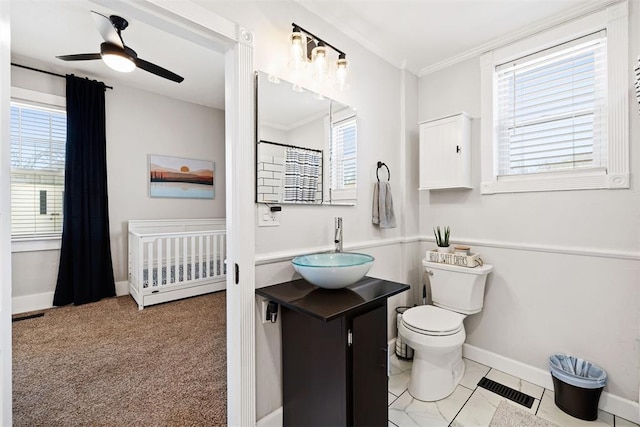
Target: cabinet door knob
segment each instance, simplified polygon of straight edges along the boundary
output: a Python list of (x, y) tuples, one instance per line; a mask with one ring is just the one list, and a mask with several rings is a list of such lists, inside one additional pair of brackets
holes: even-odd
[(459, 145), (457, 145), (456, 148), (456, 153), (460, 153), (461, 151), (461, 149)]

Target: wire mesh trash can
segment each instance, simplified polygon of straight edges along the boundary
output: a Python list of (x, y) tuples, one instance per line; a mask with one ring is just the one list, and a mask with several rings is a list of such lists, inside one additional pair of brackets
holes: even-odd
[(599, 399), (607, 380), (606, 371), (586, 360), (562, 354), (554, 354), (549, 359), (549, 365), (553, 380), (556, 406), (568, 414), (577, 418), (588, 421), (597, 420)]
[(399, 334), (398, 327), (402, 320), (402, 314), (411, 307), (402, 306), (396, 308), (397, 318), (397, 336), (395, 346), (395, 352), (397, 357), (404, 360), (413, 360), (413, 349), (406, 344), (403, 339)]

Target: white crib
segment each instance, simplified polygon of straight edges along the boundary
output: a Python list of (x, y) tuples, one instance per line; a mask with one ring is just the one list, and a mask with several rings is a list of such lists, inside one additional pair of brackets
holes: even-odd
[(146, 306), (226, 289), (226, 269), (225, 265), (226, 241), (226, 229), (225, 218), (219, 219), (152, 220), (129, 220), (128, 225), (128, 273), (130, 293), (137, 303), (140, 311)]

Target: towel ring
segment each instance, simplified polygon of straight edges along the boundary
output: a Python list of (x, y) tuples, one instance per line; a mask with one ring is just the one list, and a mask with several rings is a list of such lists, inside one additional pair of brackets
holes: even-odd
[(388, 181), (390, 181), (390, 171), (387, 165), (384, 163), (378, 160), (377, 165), (376, 176), (379, 183), (380, 181), (380, 179), (378, 173), (379, 169), (384, 166), (387, 170), (388, 177)]

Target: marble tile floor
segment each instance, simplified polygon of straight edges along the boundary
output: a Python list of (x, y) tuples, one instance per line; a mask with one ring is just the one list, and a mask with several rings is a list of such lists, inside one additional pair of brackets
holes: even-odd
[[(450, 396), (437, 402), (424, 402), (413, 398), (407, 391), (411, 370), (411, 362), (398, 359), (394, 354), (391, 358), (391, 368), (388, 391), (389, 419), (388, 427), (432, 426), (475, 427), (488, 426), (500, 402), (504, 400), (518, 407), (556, 424), (560, 427), (639, 427), (639, 425), (600, 410), (597, 421), (588, 422), (570, 416), (555, 406), (553, 392), (497, 370), (488, 367), (468, 359), (464, 359), (466, 368), (464, 376), (458, 386)], [(531, 409), (513, 402), (483, 388), (477, 387), (477, 383), (483, 376), (534, 397), (535, 401)]]

